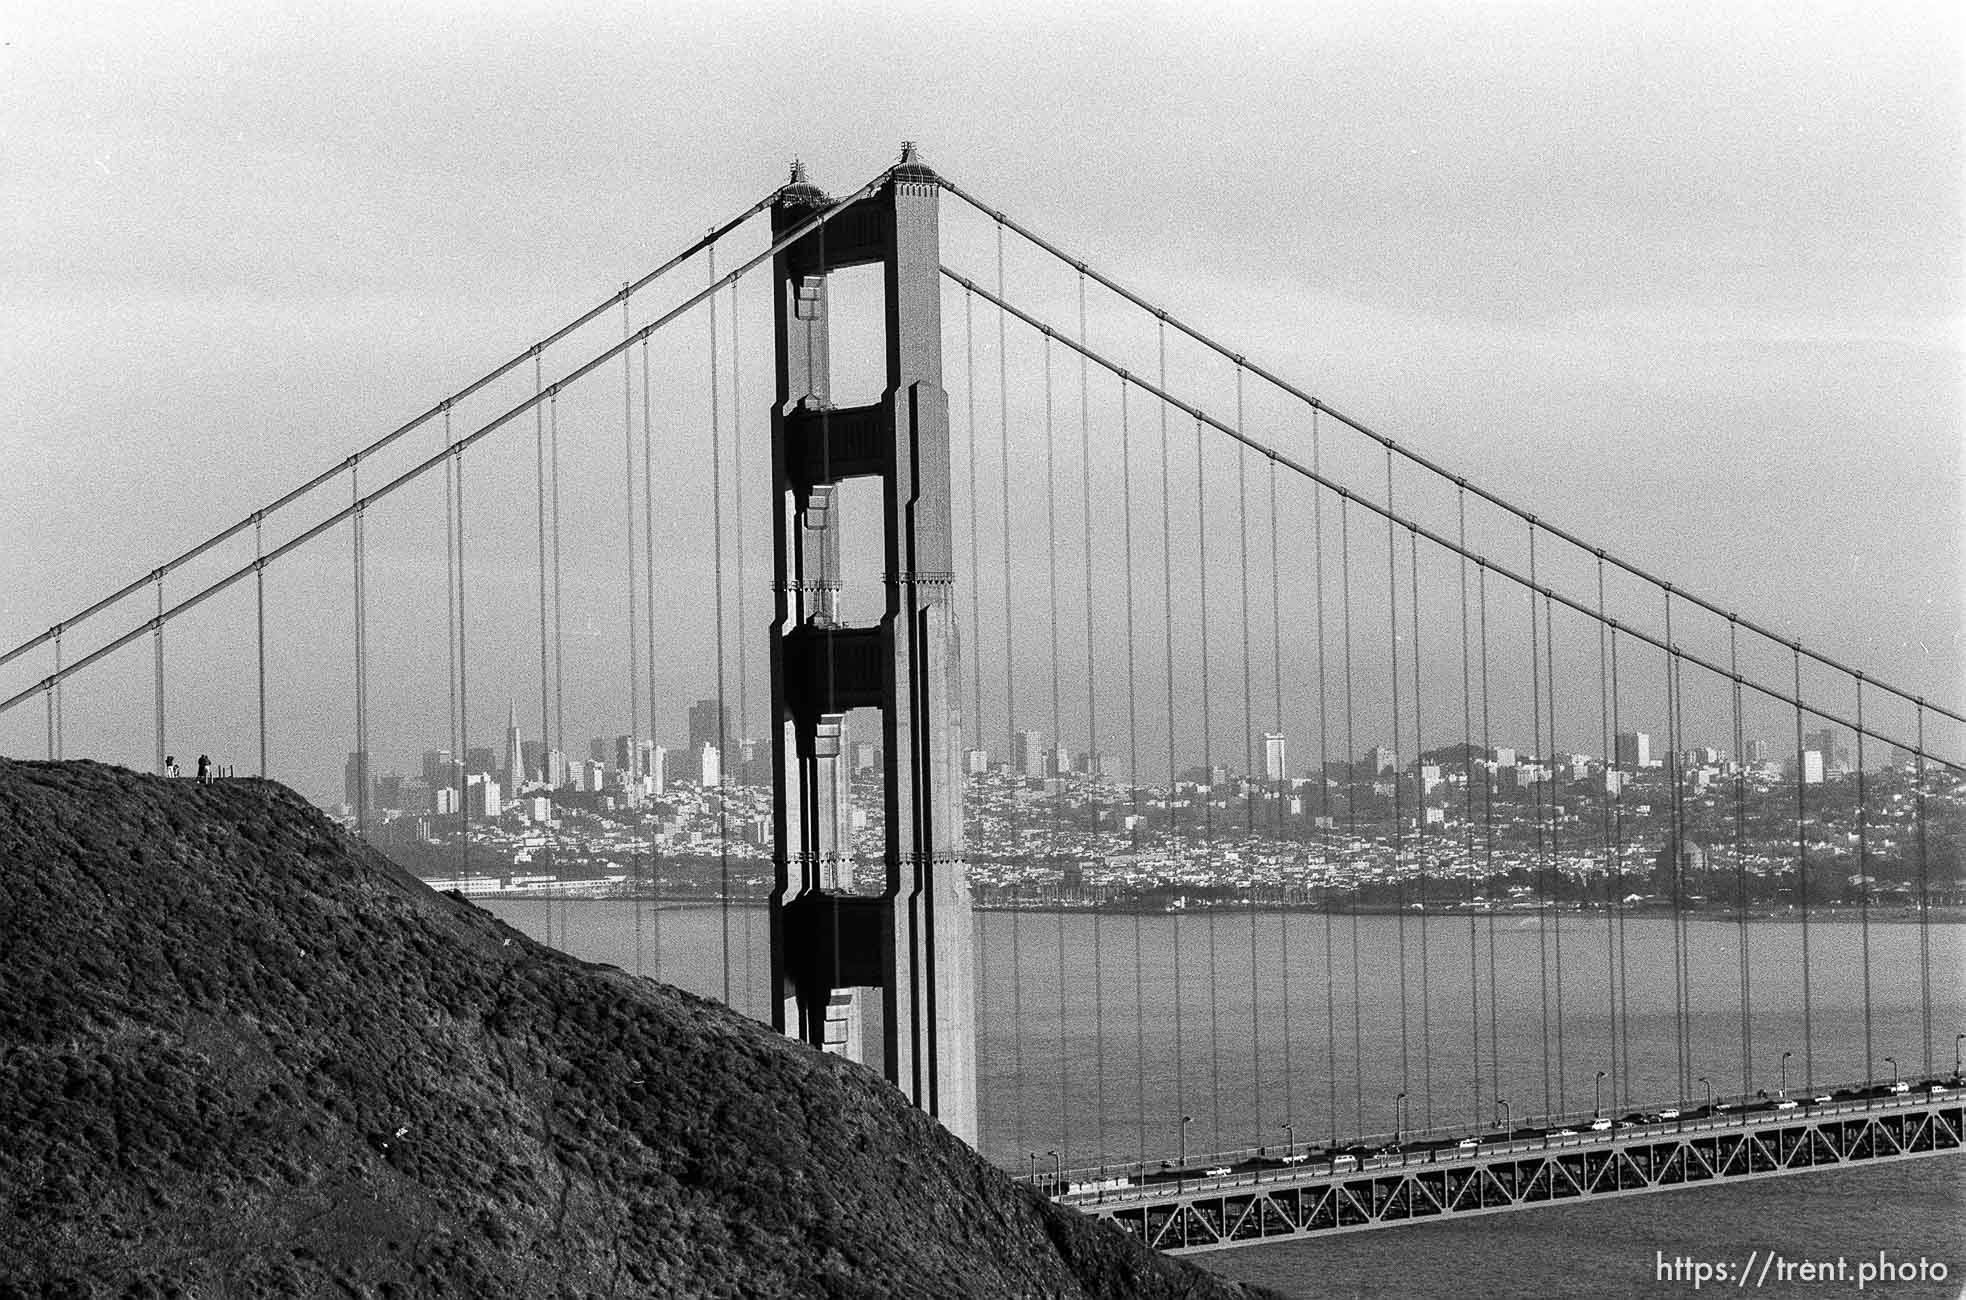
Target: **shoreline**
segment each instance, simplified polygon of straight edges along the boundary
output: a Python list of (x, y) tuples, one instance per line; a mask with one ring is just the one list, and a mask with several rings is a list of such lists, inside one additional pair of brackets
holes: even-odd
[[(1736, 924), (1862, 924), (1867, 920), (1857, 907), (1811, 908), (1806, 917), (1800, 911), (1750, 912), (1744, 918), (1729, 910), (1689, 909), (1676, 914), (1671, 908), (1634, 908), (1618, 911), (1599, 908), (1523, 909), (1404, 911), (1392, 905), (1332, 909), (1332, 915), (1386, 916), (1453, 921), (1490, 918), (1501, 920), (1579, 919), (1583, 920), (1669, 918), (1677, 914), (1690, 921)], [(1169, 916), (1246, 915), (1250, 913), (1324, 915), (1325, 908), (1306, 904), (1264, 903), (1237, 903), (1176, 909), (1055, 903), (1020, 905), (972, 903), (973, 912), (1020, 914), (1075, 914), (1125, 916)], [(698, 910), (726, 905), (721, 898), (586, 891), (525, 890), (464, 893), (469, 901), (580, 903), (641, 903), (663, 911)], [(1867, 919), (1869, 924), (1916, 925), (1927, 919), (1914, 911), (1873, 909)], [(1966, 906), (1933, 906), (1928, 920), (1946, 924), (1966, 923)], [(729, 900), (731, 905), (761, 907), (769, 900), (765, 894)]]

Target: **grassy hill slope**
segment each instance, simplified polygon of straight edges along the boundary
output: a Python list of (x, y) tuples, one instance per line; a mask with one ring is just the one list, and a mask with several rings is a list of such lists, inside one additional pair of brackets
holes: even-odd
[(274, 783), (169, 781), (89, 763), (0, 763), (0, 1295), (1216, 1296), (1245, 1292), (1028, 1193), (912, 1108), (871, 1072), (809, 1050), (705, 1000), (545, 949), (457, 898), (435, 894)]

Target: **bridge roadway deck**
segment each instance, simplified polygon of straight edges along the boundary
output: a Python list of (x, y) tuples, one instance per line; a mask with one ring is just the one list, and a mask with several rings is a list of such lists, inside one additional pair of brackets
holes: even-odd
[(1916, 1094), (1810, 1107), (1644, 1124), (1612, 1132), (1523, 1138), (1473, 1150), (1410, 1151), (1371, 1157), (1345, 1169), (1323, 1164), (1078, 1191), (1054, 1198), (1097, 1217), (1112, 1220), (1159, 1250), (1186, 1253), (1570, 1202), (1585, 1201), (1961, 1151), (1966, 1130), (1966, 1095), (1956, 1089), (1944, 1094)]

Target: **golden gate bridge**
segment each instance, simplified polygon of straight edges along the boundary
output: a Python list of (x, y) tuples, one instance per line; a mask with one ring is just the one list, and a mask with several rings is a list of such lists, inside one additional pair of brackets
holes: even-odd
[[(189, 549), (0, 654), (0, 716), (12, 752), (123, 757), (145, 703), (156, 770), (194, 739), (279, 779), (328, 736), (346, 736), (349, 823), (381, 845), (423, 844), (458, 882), (511, 889), (519, 838), (547, 844), (576, 817), (625, 857), (638, 937), (663, 968), (663, 899), (716, 908), (722, 999), (878, 1070), (949, 1127), (1041, 1188), (1171, 1249), (1192, 1249), (1956, 1150), (1962, 1137), (1956, 935), (1965, 717), (1644, 568), (1529, 507), (1343, 412), (975, 196), (911, 149), (845, 197), (793, 179), (504, 363)], [(379, 797), (373, 754), (439, 734), (414, 801)], [(710, 721), (676, 776), (660, 756), (664, 709), (700, 693)], [(571, 712), (622, 742), (581, 762), (567, 734)], [(1043, 1034), (1058, 1078), (1024, 1068), (1026, 1039)], [(539, 739), (520, 743), (515, 698)], [(749, 912), (767, 912), (760, 960)]]

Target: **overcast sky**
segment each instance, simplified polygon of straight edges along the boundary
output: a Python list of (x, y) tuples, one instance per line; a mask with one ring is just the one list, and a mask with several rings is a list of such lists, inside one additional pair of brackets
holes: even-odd
[[(857, 186), (911, 137), (941, 171), (1323, 398), (1682, 584), (1955, 704), (1961, 691), (1962, 32), (1955, 5), (1460, 4), (874, 5), (844, 4), (455, 5), (390, 3), (274, 13), (261, 4), (17, 6), (0, 23), (0, 240), (5, 241), (0, 420), (0, 641), (10, 646), (341, 458), (766, 193), (795, 155), (836, 191)], [(19, 753), (40, 735), (9, 722), (0, 743)]]

